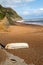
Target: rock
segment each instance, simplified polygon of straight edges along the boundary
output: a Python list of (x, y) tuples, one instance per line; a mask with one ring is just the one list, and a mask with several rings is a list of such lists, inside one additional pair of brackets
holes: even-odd
[[(6, 60), (3, 62), (0, 63), (0, 65), (28, 65), (25, 63), (24, 59), (21, 59), (20, 57), (17, 56), (14, 56), (13, 54), (11, 54), (5, 50), (2, 51), (7, 55)], [(10, 59), (13, 59), (13, 60)], [(13, 60), (15, 60), (13, 61)]]

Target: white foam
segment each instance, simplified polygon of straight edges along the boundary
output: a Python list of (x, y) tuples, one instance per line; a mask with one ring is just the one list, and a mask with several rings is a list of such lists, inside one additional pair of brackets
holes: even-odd
[(8, 49), (14, 49), (25, 48), (29, 48), (29, 47), (28, 43), (10, 43), (6, 45), (5, 48)]
[(24, 20), (17, 20), (19, 21), (15, 21), (18, 22), (24, 22)]

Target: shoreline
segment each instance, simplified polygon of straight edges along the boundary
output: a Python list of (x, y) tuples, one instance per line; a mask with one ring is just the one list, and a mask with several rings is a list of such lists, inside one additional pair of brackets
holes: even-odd
[(30, 24), (23, 22), (16, 22), (16, 25), (28, 25), (39, 26), (43, 26), (43, 25), (39, 24)]
[(16, 26), (20, 27), (18, 26), (23, 27), (37, 27), (35, 28), (39, 27), (43, 27), (42, 25), (32, 24), (27, 24), (20, 22), (16, 22), (15, 25), (10, 25), (8, 29), (5, 31), (4, 30), (0, 31), (0, 33), (7, 33), (12, 31), (9, 31), (10, 27), (18, 27)]

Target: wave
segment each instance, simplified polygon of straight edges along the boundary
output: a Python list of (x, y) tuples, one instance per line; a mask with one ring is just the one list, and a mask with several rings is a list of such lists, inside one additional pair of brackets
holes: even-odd
[(29, 22), (25, 21), (22, 23), (29, 24), (41, 25), (43, 26), (43, 22), (32, 22), (34, 21), (31, 22), (27, 21)]

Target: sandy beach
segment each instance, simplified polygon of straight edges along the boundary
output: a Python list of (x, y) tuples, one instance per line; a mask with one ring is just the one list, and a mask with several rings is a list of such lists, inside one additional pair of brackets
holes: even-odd
[(12, 50), (5, 50), (7, 51), (23, 59), (24, 59), (24, 60), (27, 64), (31, 64), (32, 65), (32, 64), (37, 65), (43, 65), (43, 26), (36, 25), (32, 25), (20, 24), (17, 23), (17, 25), (11, 26), (9, 28), (9, 32), (0, 32), (0, 43), (4, 44), (5, 46), (8, 42), (9, 43), (13, 42), (11, 43), (15, 42), (13, 43), (18, 42), (23, 42), (28, 43), (29, 47), (28, 49), (18, 49), (14, 50), (16, 49)]

